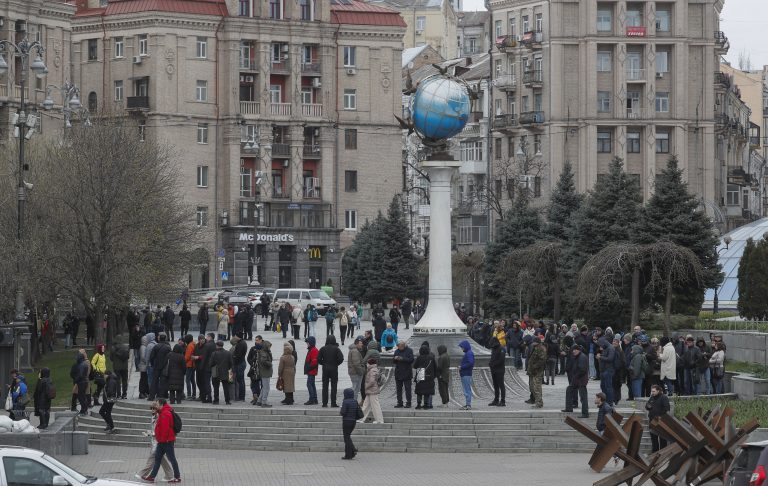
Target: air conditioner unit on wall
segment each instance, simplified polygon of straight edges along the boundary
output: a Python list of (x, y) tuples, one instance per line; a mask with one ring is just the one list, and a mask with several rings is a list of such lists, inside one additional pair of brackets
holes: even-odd
[(656, 74), (656, 78), (659, 79), (663, 79), (664, 77), (664, 73), (660, 72), (657, 72)]
[(286, 159), (287, 160), (283, 160), (282, 164), (284, 168), (285, 168), (289, 167), (290, 163), (290, 160)]
[(288, 53), (289, 51), (289, 46), (288, 44), (284, 44), (283, 46), (282, 44), (281, 51), (284, 53)]
[(315, 88), (320, 88), (321, 86), (321, 79), (319, 78), (313, 78), (312, 82), (312, 86)]
[(133, 63), (136, 64), (141, 64), (142, 62), (142, 57), (140, 56), (133, 56)]
[(347, 68), (346, 71), (347, 74), (350, 75), (355, 75), (356, 73), (356, 68)]

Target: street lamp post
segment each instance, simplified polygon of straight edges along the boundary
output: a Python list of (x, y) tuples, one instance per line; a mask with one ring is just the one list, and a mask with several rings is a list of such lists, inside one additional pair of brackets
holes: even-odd
[[(35, 75), (42, 76), (46, 73), (47, 69), (42, 59), (45, 49), (39, 41), (29, 42), (26, 38), (17, 43), (6, 40), (0, 40), (0, 76), (7, 74), (9, 67), (4, 57), (9, 54), (11, 61), (16, 56), (21, 58), (20, 86), (20, 100), (18, 112), (12, 117), (15, 133), (19, 140), (19, 149), (17, 183), (18, 197), (17, 230), (17, 240), (19, 248), (21, 248), (23, 239), (23, 224), (27, 185), (24, 180), (24, 173), (28, 168), (25, 162), (25, 141), (31, 138), (36, 130), (38, 116), (32, 113), (28, 114), (25, 111), (25, 93), (28, 77), (28, 71), (31, 70)], [(24, 308), (24, 298), (22, 286), (21, 267), (21, 259), (17, 258), (17, 287), (15, 307), (15, 318), (17, 322), (25, 321)], [(36, 53), (34, 59), (30, 64), (30, 55)]]
[[(714, 294), (713, 305), (713, 316), (717, 315), (719, 310), (719, 304), (718, 297), (719, 289), (720, 285), (716, 285), (714, 289), (715, 290)], [(733, 240), (728, 236), (723, 239), (723, 243), (725, 243), (725, 248), (721, 248), (717, 250), (718, 256), (722, 250), (728, 250), (729, 245)]]
[(72, 118), (73, 114), (78, 114), (84, 121), (84, 126), (91, 126), (88, 108), (82, 106), (80, 99), (80, 88), (66, 80), (65, 83), (61, 86), (51, 84), (46, 87), (46, 97), (42, 104), (44, 109), (49, 112), (54, 106), (54, 101), (52, 97), (52, 91), (55, 89), (59, 91), (62, 99), (62, 111), (64, 118), (66, 128), (71, 128), (72, 124)]

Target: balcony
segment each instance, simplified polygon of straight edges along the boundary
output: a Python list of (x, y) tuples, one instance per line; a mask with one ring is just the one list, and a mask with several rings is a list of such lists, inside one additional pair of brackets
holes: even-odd
[(312, 177), (305, 179), (303, 189), (303, 199), (321, 199), (321, 193), (320, 182), (319, 178)]
[(240, 58), (240, 69), (247, 71), (254, 72), (258, 71), (258, 65), (255, 59), (244, 58)]
[(625, 112), (624, 112), (626, 119), (634, 120), (638, 120), (647, 119), (653, 118), (650, 111), (643, 108), (627, 108)]
[(290, 197), (290, 192), (282, 187), (273, 187), (272, 194), (272, 198), (275, 199), (289, 199)]
[(260, 101), (239, 101), (239, 111), (241, 115), (248, 116), (260, 115)]
[(149, 110), (149, 96), (131, 96), (126, 98), (126, 110)]
[(731, 80), (730, 76), (722, 72), (716, 71), (714, 74), (714, 83), (716, 87), (720, 87), (724, 89), (728, 89), (731, 85)]
[(322, 116), (322, 104), (301, 104), (302, 116), (308, 117), (321, 118)]
[(645, 26), (626, 26), (626, 37), (639, 37), (643, 38), (647, 36), (647, 30)]
[(279, 73), (290, 74), (290, 64), (288, 59), (283, 59), (277, 60), (273, 59), (271, 62), (271, 73)]
[(719, 55), (724, 55), (728, 53), (730, 47), (728, 38), (725, 36), (724, 32), (720, 31), (714, 31), (714, 37), (716, 48), (716, 53)]
[(316, 144), (312, 145), (303, 145), (303, 158), (308, 159), (317, 159), (322, 158), (322, 151), (320, 145)]
[(291, 116), (291, 103), (270, 103), (270, 114), (277, 116)]
[(505, 91), (514, 91), (516, 88), (516, 76), (513, 74), (502, 74), (495, 79), (494, 83), (498, 89)]
[(544, 123), (544, 111), (531, 111), (527, 112), (521, 113), (519, 121), (520, 125), (531, 125), (540, 124)]
[(272, 157), (275, 158), (291, 158), (291, 145), (287, 143), (272, 143), (271, 147)]
[(534, 50), (539, 50), (542, 48), (543, 36), (543, 32), (537, 32), (531, 31), (529, 32), (525, 32), (521, 38), (521, 44), (529, 49)]
[(507, 131), (517, 126), (517, 122), (515, 114), (503, 114), (501, 115), (496, 115), (493, 120), (492, 127), (495, 130)]
[(463, 175), (480, 174), (486, 174), (487, 170), (487, 165), (486, 161), (480, 160), (468, 160), (466, 161), (462, 161), (459, 167), (459, 173)]
[(541, 88), (543, 85), (543, 74), (542, 70), (528, 70), (524, 72), (524, 77), (523, 82), (526, 87), (537, 88)]
[(515, 48), (518, 45), (516, 40), (513, 36), (507, 35), (496, 37), (495, 44), (497, 48), (500, 52), (505, 52), (509, 49)]
[(308, 62), (302, 62), (301, 67), (301, 73), (308, 75), (321, 75), (321, 66), (320, 62), (316, 60), (313, 60)]
[(646, 77), (646, 70), (641, 68), (628, 67), (626, 70), (626, 75), (627, 81), (632, 82), (641, 81), (645, 81)]
[(316, 201), (308, 202), (299, 204), (285, 201), (269, 202), (265, 203), (264, 213), (265, 219), (264, 223), (267, 227), (282, 228), (302, 227), (303, 228), (333, 228), (333, 213), (331, 204), (322, 204)]

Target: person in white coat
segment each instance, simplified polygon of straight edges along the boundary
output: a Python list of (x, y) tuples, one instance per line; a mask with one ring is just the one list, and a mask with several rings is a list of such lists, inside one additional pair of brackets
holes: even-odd
[(665, 336), (661, 338), (660, 343), (662, 350), (660, 354), (661, 360), (660, 374), (659, 379), (666, 389), (667, 395), (671, 396), (674, 392), (676, 380), (677, 355), (673, 344), (668, 337)]

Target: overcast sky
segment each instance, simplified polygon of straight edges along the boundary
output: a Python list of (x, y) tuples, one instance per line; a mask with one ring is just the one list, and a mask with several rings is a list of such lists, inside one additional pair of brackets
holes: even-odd
[[(759, 69), (764, 65), (768, 65), (768, 0), (726, 0), (724, 9), (721, 16), (721, 28), (729, 39), (731, 47), (727, 58), (734, 66), (738, 66), (739, 53), (744, 52), (749, 55), (753, 69)], [(484, 10), (484, 0), (464, 0), (464, 10)]]

